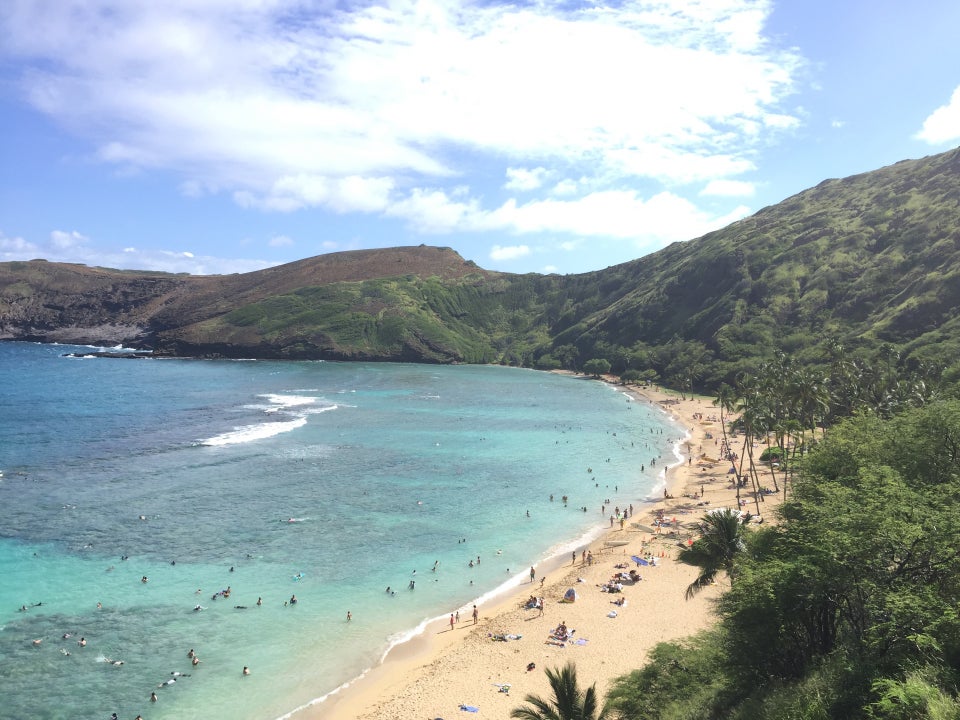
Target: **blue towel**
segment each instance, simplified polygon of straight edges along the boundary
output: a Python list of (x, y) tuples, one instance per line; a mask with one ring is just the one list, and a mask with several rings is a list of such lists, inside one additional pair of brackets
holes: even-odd
[(460, 709), (465, 711), (472, 712), (478, 712), (480, 708), (473, 706), (460, 705)]

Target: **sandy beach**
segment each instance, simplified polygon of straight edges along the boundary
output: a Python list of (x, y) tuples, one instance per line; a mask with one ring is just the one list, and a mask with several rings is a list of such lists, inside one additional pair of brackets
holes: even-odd
[[(689, 439), (681, 446), (683, 461), (668, 471), (666, 490), (671, 497), (639, 498), (633, 501), (633, 516), (615, 524), (590, 545), (579, 548), (575, 563), (570, 555), (535, 567), (536, 577), (497, 601), (478, 608), (478, 621), (474, 625), (471, 607), (449, 609), (460, 614), (459, 622), (439, 621), (428, 626), (422, 635), (393, 649), (381, 665), (325, 701), (293, 714), (293, 720), (376, 720), (382, 718), (443, 718), (464, 717), (507, 718), (528, 693), (551, 697), (544, 669), (574, 662), (582, 685), (596, 684), (599, 693), (606, 694), (615, 679), (643, 665), (648, 651), (659, 642), (687, 637), (712, 624), (713, 600), (727, 583), (725, 579), (685, 601), (684, 591), (697, 574), (697, 569), (674, 561), (679, 544), (697, 536), (696, 523), (709, 508), (737, 507), (736, 492), (726, 463), (717, 462), (722, 435), (718, 410), (707, 397), (686, 397), (650, 388), (629, 389), (636, 402), (655, 403), (689, 430)], [(624, 584), (622, 593), (605, 593), (601, 588), (617, 572), (639, 571), (642, 581)], [(551, 633), (562, 622), (574, 633), (565, 643), (551, 639)], [(529, 596), (543, 597), (543, 611), (523, 607)], [(653, 558), (657, 564), (639, 567), (630, 558), (635, 555)], [(658, 510), (672, 525), (654, 532)], [(577, 590), (576, 602), (561, 602), (569, 588)], [(760, 508), (768, 514), (774, 505), (770, 496)], [(581, 561), (585, 552), (592, 553), (593, 564)], [(477, 709), (476, 713), (460, 709), (462, 705)], [(613, 604), (622, 597), (624, 605)]]

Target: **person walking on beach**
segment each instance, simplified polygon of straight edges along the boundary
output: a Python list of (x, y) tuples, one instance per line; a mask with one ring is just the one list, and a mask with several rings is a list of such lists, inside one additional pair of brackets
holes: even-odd
[(535, 578), (535, 570), (533, 566), (531, 566), (530, 571), (530, 582), (533, 583)]
[(478, 618), (478, 610), (476, 605), (473, 605), (472, 613), (473, 623), (474, 625), (477, 624)]
[(450, 630), (453, 631), (454, 629), (454, 625), (455, 621), (454, 614), (451, 613), (449, 620)]

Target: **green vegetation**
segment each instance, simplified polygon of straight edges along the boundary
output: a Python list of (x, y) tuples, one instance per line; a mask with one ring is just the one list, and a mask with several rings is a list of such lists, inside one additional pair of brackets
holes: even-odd
[[(242, 275), (203, 277), (112, 270), (40, 261), (0, 263), (0, 338), (130, 345), (154, 349), (158, 355), (488, 363), (617, 375), (625, 382), (661, 382), (681, 391), (713, 394), (723, 429), (721, 455), (758, 515), (768, 493), (783, 493), (779, 522), (748, 531), (729, 513), (704, 516), (704, 535), (680, 556), (702, 570), (688, 595), (723, 572), (732, 587), (719, 601), (717, 627), (685, 642), (660, 645), (646, 666), (619, 680), (609, 699), (613, 710), (630, 719), (960, 718), (960, 359), (960, 148), (950, 152), (819, 185), (723, 229), (606, 270), (570, 276), (513, 275), (484, 271), (447, 248), (410, 247), (332, 254)], [(581, 694), (573, 668), (549, 672), (554, 699), (529, 698), (514, 718), (602, 718), (593, 688)], [(773, 488), (761, 487), (758, 463), (768, 464)]]
[(84, 328), (116, 327), (114, 340), (175, 355), (392, 360), (485, 363), (590, 372), (608, 362), (610, 372), (630, 382), (661, 382), (680, 390), (709, 392), (757, 372), (781, 353), (815, 374), (823, 375), (837, 361), (854, 371), (867, 366), (881, 373), (866, 379), (880, 392), (886, 359), (896, 356), (897, 372), (908, 369), (930, 378), (937, 367), (953, 378), (960, 374), (960, 149), (839, 180), (830, 180), (723, 229), (624, 264), (575, 276), (514, 275), (484, 271), (447, 248), (407, 247), (324, 255), (253, 273), (209, 278), (109, 270), (37, 261), (0, 264), (0, 338), (58, 339), (57, 331), (68, 327), (76, 339)]
[(604, 720), (610, 716), (608, 711), (600, 703), (594, 685), (584, 691), (580, 689), (575, 666), (569, 662), (561, 669), (545, 669), (554, 696), (550, 699), (544, 699), (534, 695), (527, 695), (524, 700), (529, 704), (513, 709), (509, 717), (525, 720)]
[(793, 481), (793, 492), (779, 510), (779, 523), (734, 534), (717, 513), (705, 516), (706, 534), (685, 553), (708, 574), (724, 570), (737, 578), (717, 603), (718, 626), (687, 641), (658, 645), (646, 666), (618, 680), (608, 700), (624, 719), (717, 718), (816, 720), (830, 718), (960, 718), (960, 467), (960, 401), (948, 400), (908, 409), (890, 418), (863, 412), (832, 427), (806, 456)]

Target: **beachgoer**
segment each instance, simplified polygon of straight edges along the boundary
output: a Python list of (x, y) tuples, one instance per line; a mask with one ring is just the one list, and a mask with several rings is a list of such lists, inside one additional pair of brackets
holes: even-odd
[(243, 675), (249, 675), (250, 673), (248, 666), (244, 666), (242, 672)]
[(290, 599), (289, 602), (291, 605), (297, 603), (297, 599), (295, 595), (296, 594), (293, 594)]
[(535, 570), (533, 566), (531, 566), (530, 571), (530, 580), (531, 584), (534, 581), (535, 577)]
[(87, 643), (87, 642), (84, 637), (81, 637), (77, 644), (81, 647), (85, 647)]
[(449, 621), (450, 628), (451, 632), (454, 628), (455, 620), (454, 614), (450, 614)]
[(478, 620), (478, 610), (476, 605), (473, 605), (472, 613), (473, 623), (474, 624), (476, 624)]
[(194, 655), (191, 662), (193, 666), (197, 666), (201, 662), (199, 658), (195, 655)]
[(347, 622), (351, 621), (352, 617), (351, 612), (349, 611), (347, 611), (346, 618)]
[(158, 697), (155, 692), (151, 692), (150, 699), (151, 702), (156, 702), (158, 701)]
[(256, 606), (262, 606), (262, 598), (260, 597), (259, 596), (256, 604), (258, 605)]
[(194, 649), (190, 649), (187, 654), (188, 659), (189, 658), (193, 658), (195, 654)]

